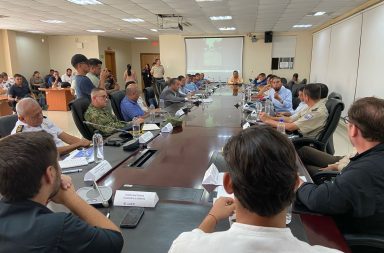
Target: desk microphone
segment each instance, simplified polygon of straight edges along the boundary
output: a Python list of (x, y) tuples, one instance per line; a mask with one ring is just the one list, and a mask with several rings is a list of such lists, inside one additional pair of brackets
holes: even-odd
[(129, 131), (122, 129), (117, 128), (109, 126), (103, 125), (98, 124), (87, 121), (83, 121), (83, 123), (87, 125), (100, 127), (104, 127), (115, 130), (119, 132), (126, 133), (130, 134)]
[(102, 205), (105, 207), (109, 207), (109, 204), (107, 200), (106, 201), (102, 194), (96, 182), (97, 181), (93, 181), (94, 185), (93, 183), (93, 188), (96, 189), (100, 196), (102, 201)]

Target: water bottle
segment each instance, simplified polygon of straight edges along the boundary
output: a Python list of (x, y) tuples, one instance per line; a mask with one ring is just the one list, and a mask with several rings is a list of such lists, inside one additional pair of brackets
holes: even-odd
[(139, 119), (135, 117), (135, 118), (132, 119), (132, 134), (134, 138), (139, 138), (140, 134), (140, 124), (138, 120)]
[(149, 108), (150, 115), (150, 119), (151, 123), (154, 123), (155, 121), (155, 108), (153, 104), (151, 104)]
[(267, 115), (271, 115), (271, 102), (268, 98), (265, 103), (265, 112)]
[(284, 120), (282, 119), (280, 119), (277, 125), (277, 131), (283, 134), (285, 134), (285, 127)]
[(159, 107), (162, 111), (165, 107), (164, 100), (162, 99), (160, 99), (159, 102)]
[(104, 160), (103, 143), (103, 138), (101, 134), (100, 134), (98, 130), (96, 130), (92, 138), (93, 143), (94, 159), (95, 163), (98, 163)]

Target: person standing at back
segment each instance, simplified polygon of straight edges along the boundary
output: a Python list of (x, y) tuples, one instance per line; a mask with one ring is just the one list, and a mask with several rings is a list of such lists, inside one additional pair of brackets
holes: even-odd
[(146, 87), (150, 87), (152, 83), (152, 78), (151, 69), (149, 65), (150, 64), (146, 64), (143, 70), (142, 71), (142, 78), (143, 76), (144, 86)]
[(125, 70), (123, 79), (124, 79), (126, 86), (131, 83), (136, 83), (137, 81), (136, 75), (135, 71), (132, 70), (132, 68), (131, 64), (127, 64), (127, 69)]
[[(319, 246), (312, 246), (305, 242), (298, 240), (286, 226), (286, 214), (288, 208), (294, 200), (295, 190), (299, 181), (296, 160), (296, 153), (293, 145), (289, 139), (269, 126), (255, 126), (242, 131), (229, 139), (224, 148), (224, 157), (229, 166), (229, 173), (224, 174), (223, 185), (228, 194), (234, 193), (234, 198), (219, 198), (198, 228), (190, 232), (182, 233), (172, 244), (169, 253), (209, 253), (213, 252), (228, 253), (273, 253), (293, 252), (302, 253), (335, 253), (340, 251)], [(213, 232), (219, 220), (227, 219), (236, 210), (236, 220), (227, 231)]]
[(161, 64), (160, 59), (156, 59), (155, 61), (155, 65), (153, 65), (151, 69), (151, 73), (152, 75), (155, 80), (164, 80), (164, 68)]

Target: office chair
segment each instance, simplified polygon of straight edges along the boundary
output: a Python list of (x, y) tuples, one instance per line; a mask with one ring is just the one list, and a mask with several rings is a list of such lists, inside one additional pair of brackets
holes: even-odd
[(71, 110), (73, 119), (78, 129), (84, 138), (89, 139), (87, 140), (92, 140), (92, 138), (93, 134), (91, 130), (83, 121), (85, 121), (84, 116), (84, 115), (90, 104), (90, 100), (87, 98), (83, 97), (72, 101), (68, 104)]
[(339, 93), (333, 92), (329, 94), (328, 98), (335, 98), (341, 100), (342, 100), (342, 95)]
[(281, 78), (281, 81), (284, 86), (286, 86), (288, 82), (286, 78)]
[(293, 143), (297, 149), (303, 146), (312, 146), (317, 149), (321, 151), (327, 151), (327, 154), (333, 150), (327, 150), (327, 145), (334, 132), (336, 129), (341, 116), (341, 113), (344, 109), (344, 104), (341, 100), (330, 98), (326, 103), (326, 107), (328, 111), (328, 117), (325, 125), (323, 129), (317, 138), (305, 138), (307, 137), (292, 139)]
[(9, 115), (0, 117), (0, 138), (10, 135), (18, 119), (18, 117), (15, 113), (14, 115)]
[(304, 86), (305, 86), (305, 84), (299, 83), (294, 83), (291, 88), (292, 96), (292, 106), (294, 110), (297, 108), (301, 101), (300, 100), (298, 97), (299, 89)]
[(121, 109), (120, 107), (121, 101), (124, 99), (125, 95), (125, 91), (115, 91), (110, 95), (111, 101), (111, 105), (114, 113), (119, 120), (124, 121), (124, 119), (121, 113)]
[(379, 253), (384, 252), (384, 237), (382, 236), (375, 235), (361, 234), (343, 234), (345, 238), (353, 253)]
[(150, 106), (152, 103), (157, 109), (158, 105), (156, 99), (155, 93), (153, 89), (153, 87), (147, 87), (143, 90), (144, 98), (144, 99), (147, 105)]

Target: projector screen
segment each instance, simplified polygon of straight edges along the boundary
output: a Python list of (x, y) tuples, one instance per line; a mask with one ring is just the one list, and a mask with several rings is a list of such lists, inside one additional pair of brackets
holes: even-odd
[(243, 37), (212, 37), (208, 38), (185, 38), (186, 50), (187, 74), (204, 73), (206, 79), (213, 81), (220, 81), (225, 82), (232, 76), (232, 72), (235, 70), (239, 71), (239, 75), (242, 76)]

